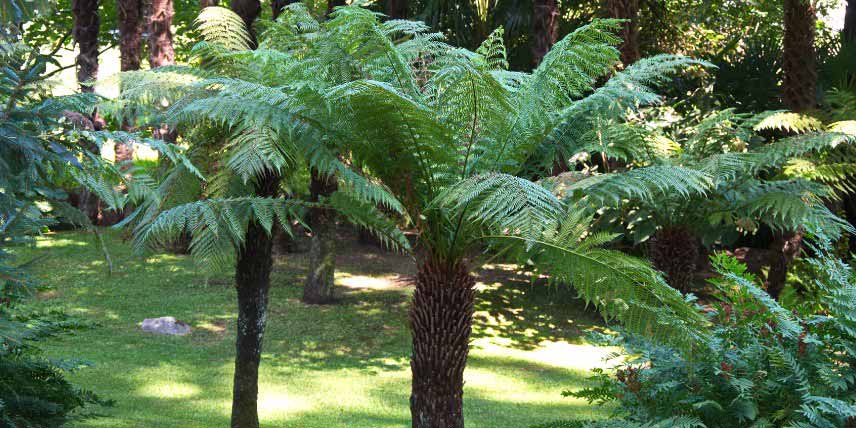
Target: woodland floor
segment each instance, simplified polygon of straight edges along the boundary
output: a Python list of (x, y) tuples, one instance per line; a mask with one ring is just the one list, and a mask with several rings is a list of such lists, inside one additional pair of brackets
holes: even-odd
[[(35, 275), (42, 285), (36, 305), (61, 308), (93, 325), (89, 329), (43, 342), (50, 357), (82, 359), (95, 364), (70, 374), (73, 383), (115, 401), (115, 406), (98, 411), (104, 416), (76, 423), (76, 427), (210, 428), (228, 426), (234, 351), (235, 293), (229, 273), (205, 276), (186, 256), (156, 255), (145, 258), (134, 256), (115, 231), (104, 231), (116, 269), (112, 277), (106, 274), (105, 261), (90, 235), (65, 231), (40, 238), (35, 247), (16, 249), (19, 263), (43, 256), (34, 265)], [(299, 301), (306, 256), (297, 253), (276, 257), (269, 321), (260, 372), (260, 413), (263, 427), (334, 428), (396, 428), (409, 426), (410, 340), (406, 322), (413, 262), (408, 258), (342, 239), (337, 276), (339, 304), (328, 306), (307, 306)], [(588, 330), (602, 328), (599, 318), (568, 290), (533, 285), (506, 265), (480, 270), (476, 323), (469, 363), (465, 376), (465, 414), (469, 428), (525, 428), (536, 423), (558, 419), (603, 417), (606, 411), (560, 394), (563, 390), (583, 388), (589, 367), (600, 366), (607, 349), (586, 345), (581, 336)], [(172, 315), (192, 325), (193, 333), (185, 337), (168, 337), (141, 333), (139, 323), (145, 318)]]

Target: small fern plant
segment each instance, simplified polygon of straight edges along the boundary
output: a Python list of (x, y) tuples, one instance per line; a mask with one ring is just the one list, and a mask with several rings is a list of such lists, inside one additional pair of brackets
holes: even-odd
[(695, 426), (709, 428), (772, 426), (777, 427), (850, 427), (856, 422), (856, 378), (852, 369), (856, 359), (856, 315), (852, 303), (856, 295), (856, 277), (849, 265), (830, 254), (830, 242), (821, 239), (813, 246), (816, 256), (809, 260), (817, 271), (818, 298), (791, 308), (784, 308), (768, 296), (746, 266), (721, 253), (712, 257), (712, 262), (720, 276), (712, 281), (717, 291), (715, 302), (705, 309), (715, 326), (712, 331), (715, 338), (707, 351), (688, 358), (671, 349), (634, 335), (623, 335), (618, 338), (602, 338), (608, 343), (622, 346), (621, 356), (627, 358), (609, 371), (598, 370), (593, 378), (596, 386), (566, 394), (600, 403), (617, 402), (616, 412), (630, 422), (626, 425), (661, 423), (678, 415), (697, 422)]

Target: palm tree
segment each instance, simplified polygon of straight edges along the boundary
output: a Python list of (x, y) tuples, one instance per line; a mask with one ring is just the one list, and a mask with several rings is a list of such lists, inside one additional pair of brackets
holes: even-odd
[(815, 48), (814, 44), (815, 38), (816, 14), (813, 0), (784, 0), (784, 25), (782, 98), (785, 104), (790, 110), (800, 113), (814, 108), (816, 104), (817, 69)]
[[(376, 208), (377, 203), (396, 210), (396, 202), (383, 188), (348, 169), (328, 146), (328, 138), (321, 133), (323, 123), (338, 123), (313, 89), (297, 85), (308, 76), (321, 76), (317, 69), (296, 66), (304, 53), (289, 51), (296, 46), (276, 44), (284, 34), (295, 43), (305, 43), (289, 23), (272, 24), (270, 32), (260, 38), (266, 44), (257, 50), (252, 23), (261, 7), (257, 2), (233, 1), (231, 6), (246, 15), (242, 16), (218, 6), (202, 10), (199, 29), (204, 41), (194, 50), (200, 66), (127, 73), (121, 79), (128, 89), (123, 92), (120, 106), (135, 110), (145, 108), (150, 99), (166, 99), (172, 101), (168, 112), (147, 111), (153, 123), (166, 122), (198, 137), (190, 155), (202, 163), (219, 154), (223, 156), (203, 192), (204, 199), (186, 203), (171, 204), (175, 194), (186, 190), (196, 168), (184, 164), (172, 170), (158, 187), (150, 191), (126, 223), (133, 225), (137, 249), (173, 241), (186, 233), (191, 236), (190, 252), (205, 267), (234, 265), (238, 307), (236, 350), (231, 427), (258, 428), (258, 373), (266, 319), (272, 257), (272, 232), (276, 226), (288, 230), (292, 221), (301, 221), (306, 209), (339, 209), (347, 212), (342, 217), (362, 227), (372, 229), (394, 246), (408, 246), (402, 234)], [(341, 186), (322, 201), (303, 202), (284, 192), (279, 182), (299, 176), (304, 162), (324, 176), (336, 176)], [(324, 65), (337, 68), (338, 63)]]
[(619, 49), (621, 53), (621, 60), (625, 67), (637, 61), (640, 57), (638, 25), (639, 0), (607, 0), (606, 5), (609, 18), (621, 19), (626, 20), (623, 25), (621, 34), (623, 41)]
[[(702, 335), (695, 328), (704, 323), (684, 305), (681, 295), (666, 285), (659, 274), (643, 261), (599, 247), (614, 235), (587, 235), (589, 218), (576, 204), (564, 204), (542, 185), (517, 176), (530, 158), (566, 132), (575, 118), (600, 111), (616, 113), (659, 100), (647, 85), (694, 61), (679, 57), (663, 56), (642, 61), (617, 74), (602, 88), (593, 89), (595, 80), (613, 72), (619, 53), (614, 47), (619, 23), (613, 20), (595, 21), (559, 41), (531, 74), (505, 71), (505, 52), (500, 31), (495, 33), (475, 52), (453, 49), (423, 36), (417, 24), (379, 23), (373, 15), (356, 8), (347, 13), (360, 18), (371, 35), (388, 35), (377, 42), (371, 77), (336, 86), (329, 96), (348, 108), (342, 113), (355, 163), (377, 175), (401, 201), (418, 232), (420, 247), (410, 318), (413, 345), (411, 409), (413, 428), (463, 428), (463, 373), (466, 366), (475, 295), (471, 258), (486, 244), (495, 245), (533, 261), (556, 280), (571, 284), (605, 313), (627, 323), (628, 329), (680, 336), (689, 341)], [(705, 181), (700, 175), (673, 170), (643, 173), (640, 180), (619, 186), (622, 192), (650, 192), (650, 188), (703, 190)], [(416, 33), (400, 44), (391, 43), (401, 34)], [(413, 68), (413, 58), (433, 58)]]

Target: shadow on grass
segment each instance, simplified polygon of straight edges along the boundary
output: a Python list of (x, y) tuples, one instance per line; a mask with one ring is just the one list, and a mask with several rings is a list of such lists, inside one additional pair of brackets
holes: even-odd
[(483, 286), (477, 296), (473, 338), (503, 338), (506, 344), (515, 348), (527, 350), (535, 348), (544, 341), (567, 341), (573, 343), (580, 343), (587, 331), (603, 328), (603, 320), (593, 307), (586, 307), (585, 302), (578, 298), (575, 291), (569, 287), (548, 285), (541, 282), (532, 282), (530, 278), (511, 265), (493, 265), (485, 268), (478, 272), (478, 280)]

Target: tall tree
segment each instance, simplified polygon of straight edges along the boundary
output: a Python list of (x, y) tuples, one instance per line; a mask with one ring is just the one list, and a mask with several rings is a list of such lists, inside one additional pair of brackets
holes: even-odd
[[(120, 53), (120, 71), (139, 70), (141, 65), (143, 21), (143, 0), (117, 0), (117, 17), (120, 43), (119, 47)], [(114, 150), (116, 163), (131, 161), (133, 157), (133, 147), (132, 143), (116, 142)], [(123, 128), (128, 128), (126, 123)]]
[(84, 83), (96, 80), (98, 72), (98, 37), (100, 22), (98, 11), (98, 0), (72, 0), (73, 26), (73, 38), (79, 49), (76, 60), (77, 68), (77, 77), (82, 92), (94, 92), (94, 87)]
[(175, 62), (175, 55), (173, 43), (173, 36), (171, 28), (174, 14), (173, 0), (151, 0), (148, 21), (148, 33), (149, 61), (151, 69), (167, 65), (173, 65)]
[(558, 27), (560, 14), (557, 0), (533, 0), (532, 27), (532, 51), (533, 61), (535, 66), (539, 65), (543, 58), (546, 54), (556, 42), (558, 37)]
[(638, 24), (639, 0), (607, 0), (606, 4), (608, 16), (611, 18), (626, 20), (620, 34), (623, 40), (619, 48), (621, 55), (621, 61), (625, 67), (637, 61), (640, 57)]
[[(258, 373), (264, 333), (266, 325), (268, 300), (272, 262), (272, 249), (273, 239), (264, 226), (255, 220), (251, 220), (248, 225), (244, 244), (238, 252), (235, 277), (238, 302), (238, 310), (235, 369), (234, 376), (231, 428), (258, 428)], [(231, 9), (242, 18), (249, 36), (253, 50), (257, 45), (253, 24), (262, 9), (259, 0), (235, 0), (231, 2)], [(254, 184), (256, 196), (273, 197), (278, 193), (280, 177), (271, 171), (257, 178)]]
[(815, 39), (816, 13), (812, 0), (784, 0), (784, 36), (782, 96), (785, 105), (794, 112), (804, 112), (815, 107), (816, 103), (817, 69), (815, 48), (814, 43)]

